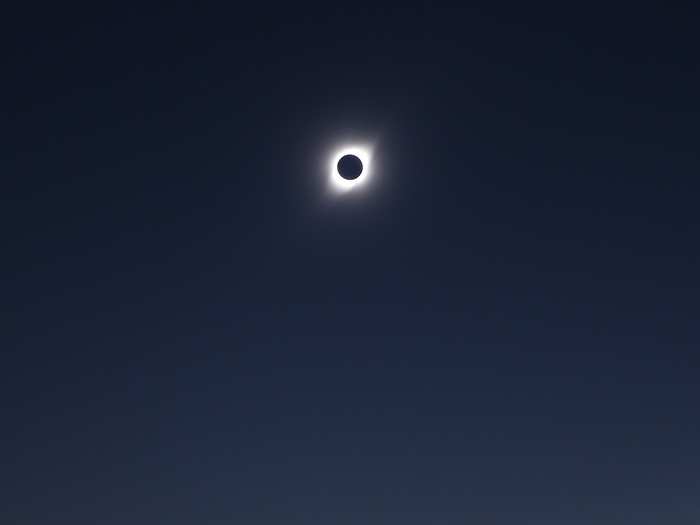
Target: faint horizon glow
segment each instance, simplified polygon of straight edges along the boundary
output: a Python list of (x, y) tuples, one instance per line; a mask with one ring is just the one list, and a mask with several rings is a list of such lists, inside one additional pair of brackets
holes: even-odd
[[(331, 154), (329, 168), (329, 180), (331, 188), (338, 193), (343, 193), (363, 187), (372, 175), (372, 148), (365, 145), (350, 145), (338, 148)], [(359, 158), (362, 163), (362, 172), (360, 176), (353, 180), (348, 180), (343, 178), (338, 171), (338, 162), (344, 155), (353, 155)]]

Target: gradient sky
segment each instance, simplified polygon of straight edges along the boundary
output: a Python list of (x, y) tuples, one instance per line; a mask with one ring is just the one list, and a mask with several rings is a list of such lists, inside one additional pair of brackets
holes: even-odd
[[(158, 6), (33, 5), (8, 11), (3, 79), (4, 135), (0, 220), (4, 227), (0, 300), (2, 308), (0, 521), (5, 524), (304, 524), (564, 524), (697, 525), (700, 521), (700, 347), (699, 66), (696, 10), (647, 1), (632, 6), (503, 3), (448, 10), (421, 4), (394, 9), (327, 3), (309, 7), (192, 6), (179, 1)], [(376, 145), (376, 182), (363, 193), (329, 197), (324, 178), (328, 156), (350, 136)]]

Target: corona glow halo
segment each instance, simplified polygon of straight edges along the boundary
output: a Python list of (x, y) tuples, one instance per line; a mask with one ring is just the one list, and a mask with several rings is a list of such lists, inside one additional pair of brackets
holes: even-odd
[[(364, 185), (371, 176), (372, 172), (371, 151), (370, 147), (363, 145), (351, 145), (341, 147), (335, 150), (331, 155), (329, 165), (329, 178), (331, 187), (338, 192), (345, 192), (356, 189)], [(347, 155), (351, 155), (357, 157), (360, 161), (362, 165), (362, 171), (358, 177), (350, 180), (345, 178), (340, 174), (338, 166), (339, 160)]]

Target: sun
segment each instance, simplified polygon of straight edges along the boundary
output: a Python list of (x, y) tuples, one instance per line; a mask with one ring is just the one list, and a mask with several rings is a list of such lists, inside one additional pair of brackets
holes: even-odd
[[(331, 154), (328, 167), (329, 173), (329, 180), (331, 188), (337, 192), (343, 193), (356, 190), (365, 185), (372, 175), (372, 151), (370, 147), (362, 145), (349, 145), (338, 148)], [(340, 159), (347, 155), (353, 155), (360, 159), (362, 166), (362, 172), (358, 177), (351, 180), (346, 179), (342, 177), (338, 170), (338, 163)]]

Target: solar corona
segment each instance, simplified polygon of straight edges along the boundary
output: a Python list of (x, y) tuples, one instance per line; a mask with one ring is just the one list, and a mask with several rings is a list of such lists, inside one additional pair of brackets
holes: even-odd
[(365, 185), (371, 176), (372, 171), (371, 160), (371, 150), (368, 146), (350, 145), (339, 148), (331, 154), (329, 165), (329, 177), (332, 188), (338, 192), (343, 193), (350, 191), (354, 191)]

